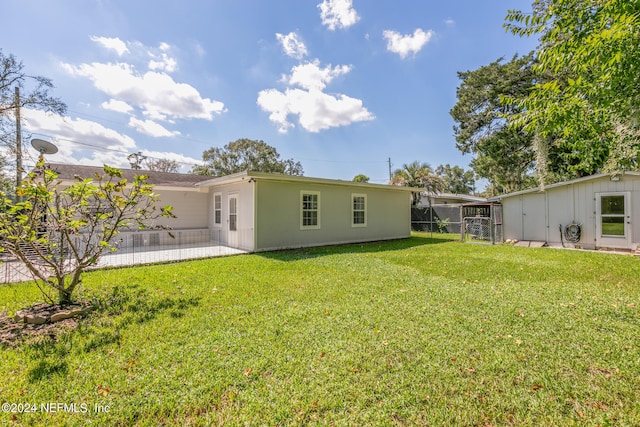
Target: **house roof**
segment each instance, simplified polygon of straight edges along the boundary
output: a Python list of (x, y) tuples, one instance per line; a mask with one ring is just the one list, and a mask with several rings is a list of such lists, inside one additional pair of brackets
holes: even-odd
[[(207, 176), (164, 172), (145, 170), (121, 169), (124, 178), (131, 182), (136, 175), (146, 175), (149, 177), (147, 182), (156, 186), (162, 187), (197, 188), (197, 184), (204, 181), (211, 180), (212, 176)], [(59, 179), (66, 180), (74, 180), (75, 176), (86, 178), (94, 177), (96, 173), (100, 174), (104, 173), (103, 167), (95, 166), (60, 164), (50, 164), (51, 169), (57, 173)]]
[(549, 189), (570, 185), (593, 180), (600, 179), (605, 177), (610, 178), (614, 176), (618, 176), (623, 180), (625, 175), (632, 176), (636, 176), (640, 177), (640, 171), (627, 171), (622, 173), (612, 174), (597, 174), (566, 181), (550, 184), (543, 187), (538, 187), (497, 196), (487, 199), (490, 201), (499, 201), (506, 198), (532, 193), (543, 192)]
[(212, 178), (206, 181), (196, 184), (202, 187), (246, 181), (257, 180), (262, 180), (288, 182), (304, 183), (326, 185), (333, 185), (393, 190), (398, 191), (404, 191), (417, 192), (421, 190), (415, 188), (381, 184), (377, 184), (349, 181), (343, 180), (297, 176), (274, 173), (269, 173), (249, 171), (242, 172), (221, 177)]
[(487, 199), (483, 197), (465, 194), (447, 193), (442, 193), (422, 192), (421, 195), (422, 197), (431, 198), (436, 202), (439, 200), (447, 200), (456, 201), (456, 203), (481, 202), (486, 202)]

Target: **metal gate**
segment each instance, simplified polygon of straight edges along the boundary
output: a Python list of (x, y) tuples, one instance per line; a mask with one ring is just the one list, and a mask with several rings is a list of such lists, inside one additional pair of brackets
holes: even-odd
[(465, 214), (476, 214), (473, 216), (464, 216), (461, 229), (461, 240), (465, 242), (472, 242), (493, 244), (502, 242), (502, 209), (501, 205), (495, 204), (489, 204), (485, 205), (475, 205), (462, 207)]

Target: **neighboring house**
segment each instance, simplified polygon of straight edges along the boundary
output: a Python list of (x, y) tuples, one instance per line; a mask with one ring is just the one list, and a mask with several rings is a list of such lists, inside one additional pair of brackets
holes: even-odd
[(601, 174), (548, 185), (543, 189), (538, 188), (499, 196), (493, 199), (501, 202), (503, 207), (503, 236), (505, 240), (510, 239), (529, 241), (541, 241), (553, 246), (565, 246), (589, 249), (606, 248), (636, 250), (640, 242), (640, 172), (626, 172), (622, 174), (612, 175)]
[[(383, 240), (409, 237), (411, 228), (410, 199), (411, 188), (385, 185), (254, 172), (244, 172), (217, 178), (204, 176), (123, 169), (124, 177), (131, 181), (135, 174), (146, 174), (159, 197), (159, 205), (172, 205), (176, 219), (161, 219), (162, 223), (176, 230), (189, 231), (192, 240), (208, 240), (248, 251), (259, 251)], [(72, 180), (74, 175), (90, 177), (103, 169), (98, 167), (53, 164), (52, 169), (58, 172), (61, 180)], [(131, 232), (140, 236), (144, 245), (162, 244), (164, 237), (157, 238), (158, 232)]]

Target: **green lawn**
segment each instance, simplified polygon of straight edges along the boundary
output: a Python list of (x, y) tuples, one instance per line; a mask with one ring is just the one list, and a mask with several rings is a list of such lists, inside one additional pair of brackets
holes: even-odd
[[(74, 330), (53, 341), (48, 338), (0, 351), (0, 402), (37, 404), (38, 413), (0, 413), (0, 425), (107, 425), (113, 426), (204, 425), (474, 425), (553, 426), (640, 425), (640, 259), (628, 256), (564, 250), (466, 244), (424, 233), (402, 241), (260, 254), (115, 270), (96, 271), (86, 275), (80, 296), (98, 300), (101, 305)], [(12, 312), (40, 300), (34, 285), (0, 285), (0, 309)], [(40, 403), (76, 404), (78, 412), (42, 413)], [(95, 412), (96, 404), (110, 412)]]

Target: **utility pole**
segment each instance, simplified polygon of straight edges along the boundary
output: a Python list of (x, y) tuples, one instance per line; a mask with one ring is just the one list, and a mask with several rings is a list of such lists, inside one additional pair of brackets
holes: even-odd
[(19, 87), (15, 86), (15, 107), (16, 129), (16, 190), (20, 187), (22, 183), (22, 162), (21, 125), (20, 102), (20, 92)]
[(392, 179), (392, 166), (391, 159), (389, 156), (388, 161), (389, 179), (389, 183), (391, 183)]

